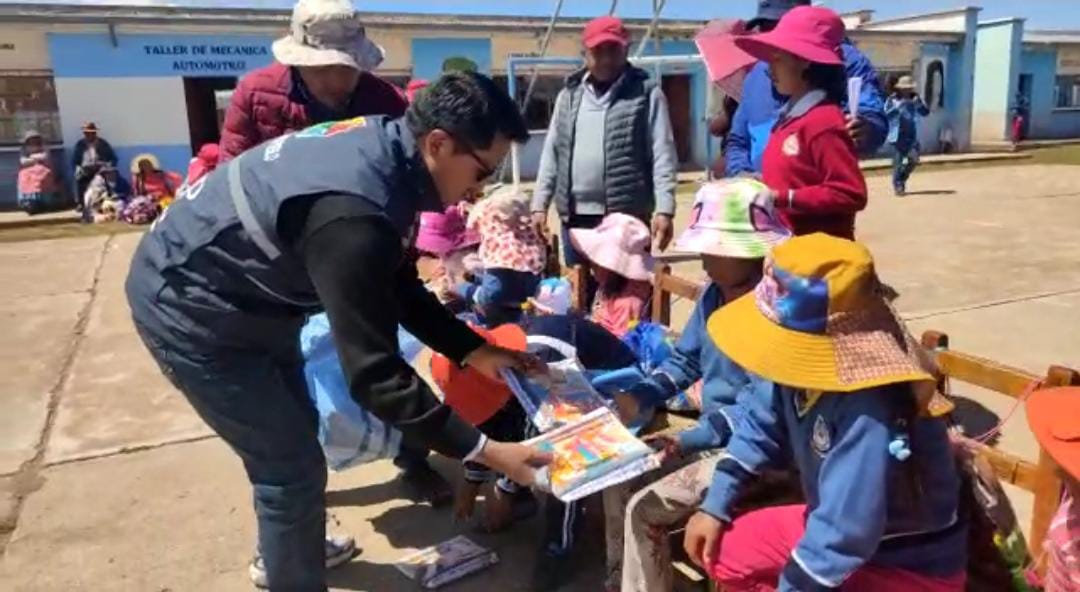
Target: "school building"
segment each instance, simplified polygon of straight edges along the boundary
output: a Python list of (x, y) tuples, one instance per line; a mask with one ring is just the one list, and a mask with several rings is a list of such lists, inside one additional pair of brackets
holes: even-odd
[[(152, 6), (111, 7), (11, 3), (0, 5), (0, 207), (13, 205), (18, 145), (25, 130), (37, 129), (59, 150), (71, 151), (85, 121), (94, 121), (117, 151), (123, 171), (140, 152), (154, 152), (169, 170), (183, 171), (198, 146), (217, 140), (225, 107), (239, 76), (271, 62), (270, 44), (287, 30), (289, 11), (175, 8)], [(907, 73), (915, 77), (932, 110), (921, 131), (924, 148), (935, 151), (941, 139), (950, 137), (957, 150), (1007, 139), (1011, 107), (1018, 93), (1030, 104), (1029, 138), (1080, 137), (1080, 32), (1026, 32), (1021, 18), (980, 23), (978, 7), (902, 19), (875, 21), (870, 10), (844, 15), (852, 40), (868, 54), (886, 81)], [(410, 78), (434, 78), (447, 68), (472, 67), (506, 84), (509, 58), (537, 56), (549, 21), (545, 18), (363, 13), (368, 35), (386, 49), (386, 59), (377, 73), (403, 87)], [(701, 64), (676, 63), (650, 69), (660, 74), (670, 108), (680, 162), (687, 168), (706, 166), (718, 148), (707, 132), (711, 92)], [(537, 66), (539, 76), (526, 113), (535, 136), (523, 153), (522, 170), (526, 177), (533, 173), (554, 100), (571, 65), (548, 64)], [(682, 56), (696, 53), (693, 37), (705, 21), (662, 20), (644, 55)], [(579, 36), (585, 20), (564, 18), (558, 21), (546, 56), (581, 57)], [(514, 70), (518, 99), (522, 101), (533, 70), (529, 67)], [(648, 30), (648, 20), (628, 20), (627, 25), (638, 39)]]

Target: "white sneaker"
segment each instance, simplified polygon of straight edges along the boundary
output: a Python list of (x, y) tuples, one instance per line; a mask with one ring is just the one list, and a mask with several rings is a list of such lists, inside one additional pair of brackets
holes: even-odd
[[(357, 550), (354, 538), (347, 536), (333, 537), (327, 536), (325, 540), (325, 568), (331, 569), (347, 563), (357, 554)], [(252, 582), (257, 588), (268, 589), (268, 581), (263, 556), (258, 551), (249, 566), (249, 575)]]

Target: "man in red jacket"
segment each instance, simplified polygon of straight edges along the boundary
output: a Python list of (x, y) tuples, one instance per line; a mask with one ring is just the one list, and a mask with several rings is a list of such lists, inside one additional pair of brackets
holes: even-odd
[(221, 140), (220, 162), (224, 163), (248, 149), (279, 136), (320, 123), (367, 115), (387, 115), (395, 117), (403, 115), (407, 105), (405, 98), (396, 87), (371, 73), (383, 60), (383, 50), (368, 38), (351, 3), (346, 0), (298, 0), (293, 12), (290, 34), (273, 44), (274, 64), (249, 73), (238, 84), (226, 114)]

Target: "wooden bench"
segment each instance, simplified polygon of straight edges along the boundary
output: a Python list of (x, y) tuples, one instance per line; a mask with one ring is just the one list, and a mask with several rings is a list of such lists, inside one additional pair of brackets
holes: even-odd
[(683, 298), (695, 303), (704, 289), (704, 283), (690, 281), (673, 274), (670, 265), (660, 264), (654, 269), (654, 276), (651, 315), (653, 322), (671, 328), (672, 296)]
[[(1015, 398), (1021, 398), (1033, 382), (1041, 381), (1044, 386), (1080, 385), (1080, 372), (1061, 366), (1051, 366), (1045, 376), (1039, 376), (992, 361), (949, 349), (949, 339), (946, 334), (929, 330), (922, 335), (921, 344), (931, 352), (943, 375), (942, 383), (938, 385), (941, 392), (947, 392), (945, 381), (953, 379)], [(1062, 482), (1055, 472), (1053, 463), (1045, 451), (1040, 450), (1038, 461), (1034, 463), (1000, 450), (988, 448), (984, 454), (1000, 480), (1034, 493), (1034, 505), (1028, 540), (1029, 549), (1033, 558), (1039, 557), (1050, 522), (1060, 500)]]

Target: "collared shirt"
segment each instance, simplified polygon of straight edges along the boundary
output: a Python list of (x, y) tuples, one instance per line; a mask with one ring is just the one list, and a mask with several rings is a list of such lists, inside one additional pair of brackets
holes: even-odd
[(801, 117), (826, 99), (826, 92), (819, 90), (812, 90), (804, 95), (798, 100), (793, 102), (790, 100), (784, 104), (779, 113), (777, 123), (773, 128), (778, 127), (787, 121)]

